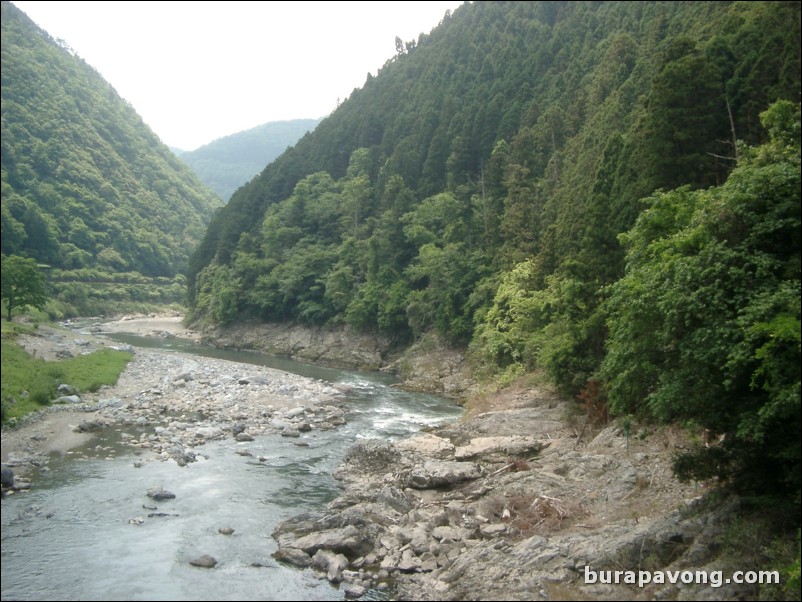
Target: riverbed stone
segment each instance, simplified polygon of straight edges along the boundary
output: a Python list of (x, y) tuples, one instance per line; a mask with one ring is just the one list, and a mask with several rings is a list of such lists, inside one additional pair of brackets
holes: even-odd
[(103, 430), (107, 426), (105, 422), (98, 420), (82, 420), (75, 429), (76, 432), (83, 433), (88, 433), (97, 432)]
[(161, 486), (156, 486), (148, 489), (146, 495), (152, 499), (158, 501), (162, 501), (170, 499), (174, 499), (176, 496), (175, 494), (165, 489)]
[(74, 404), (78, 404), (82, 402), (81, 396), (76, 395), (66, 395), (59, 397), (56, 401), (56, 403)]
[(294, 542), (294, 546), (303, 550), (309, 554), (313, 554), (319, 550), (323, 549), (346, 553), (352, 556), (360, 556), (372, 546), (372, 542), (353, 525), (348, 525), (343, 528), (325, 530), (300, 537)]
[(346, 599), (356, 599), (360, 598), (365, 595), (367, 590), (364, 586), (356, 584), (348, 583), (343, 588), (344, 594)]
[(78, 394), (78, 390), (72, 385), (65, 383), (63, 383), (58, 386), (57, 391), (58, 395), (67, 396), (74, 395)]
[(12, 469), (6, 466), (3, 466), (0, 473), (1, 475), (0, 480), (2, 484), (2, 487), (9, 488), (14, 488), (14, 473)]
[(213, 557), (209, 555), (203, 555), (199, 557), (194, 559), (189, 562), (192, 566), (203, 568), (214, 568), (219, 562)]
[(208, 426), (204, 427), (200, 427), (196, 429), (195, 433), (197, 437), (205, 439), (211, 439), (218, 438), (223, 436), (223, 432), (220, 427), (212, 426)]

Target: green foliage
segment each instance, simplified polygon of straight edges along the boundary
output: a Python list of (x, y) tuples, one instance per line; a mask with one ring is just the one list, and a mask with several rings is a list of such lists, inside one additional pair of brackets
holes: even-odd
[(6, 338), (5, 329), (2, 344), (2, 395), (3, 423), (10, 418), (18, 418), (44, 407), (56, 398), (58, 385), (68, 383), (80, 391), (97, 391), (101, 386), (114, 384), (133, 355), (128, 353), (106, 349), (90, 354), (57, 362), (47, 362), (41, 359), (32, 357), (14, 342)]
[(796, 551), (796, 556), (794, 560), (790, 565), (786, 567), (784, 572), (786, 576), (785, 585), (785, 589), (790, 595), (798, 597), (802, 588), (802, 572), (800, 563), (802, 547), (802, 533), (799, 529), (797, 532)]
[(199, 179), (225, 201), (229, 200), (235, 190), (252, 179), (285, 150), (296, 143), (306, 133), (315, 129), (320, 119), (297, 119), (288, 121), (272, 122), (215, 140), (195, 150), (179, 153), (178, 157), (192, 169)]
[(149, 278), (174, 278), (187, 268), (189, 254), (199, 241), (214, 209), (222, 204), (155, 136), (131, 107), (89, 65), (38, 28), (9, 1), (2, 3), (2, 228), (2, 253), (28, 257), (62, 271), (62, 277), (71, 270), (97, 270), (109, 272), (136, 272)]
[[(788, 131), (799, 131), (799, 105), (791, 112), (783, 101), (764, 114), (773, 140), (757, 149), (743, 148), (741, 162), (722, 186), (698, 191), (683, 189), (655, 195), (631, 231), (621, 237), (627, 248), (627, 273), (612, 287), (609, 301), (610, 337), (602, 372), (608, 380), (612, 408), (618, 412), (642, 411), (665, 421), (692, 419), (725, 439), (721, 445), (702, 449), (677, 460), (677, 472), (687, 477), (727, 477), (748, 490), (799, 490), (800, 484), (800, 229), (800, 140), (783, 135)], [(783, 115), (784, 125), (775, 123)]]
[(45, 275), (39, 268), (34, 260), (13, 255), (9, 256), (2, 254), (2, 265), (0, 269), (2, 276), (2, 283), (0, 287), (0, 295), (6, 307), (6, 320), (11, 321), (13, 311), (18, 308), (28, 307), (33, 308), (42, 308), (46, 303), (49, 297), (47, 289), (47, 284)]
[(565, 393), (582, 394), (605, 376), (613, 411), (665, 420), (693, 420), (726, 438), (723, 443), (677, 461), (688, 476), (729, 476), (745, 488), (799, 488), (799, 122), (800, 70), (799, 3), (622, 3), (478, 2), (463, 5), (406, 52), (400, 52), (295, 147), (280, 156), (218, 212), (190, 263), (189, 298), (195, 320), (225, 321), (245, 317), (323, 324), (340, 323), (392, 335), (401, 343), (433, 332), (453, 343), (470, 343), (475, 358), (507, 377), (535, 370), (548, 375)]
[[(231, 320), (241, 317), (323, 323), (343, 323), (387, 334), (402, 342), (431, 330), (456, 343), (472, 342), (476, 354), (503, 370), (517, 362), (524, 370), (543, 366), (564, 391), (577, 393), (594, 374), (604, 356), (606, 288), (624, 273), (624, 252), (617, 235), (630, 229), (642, 208), (639, 200), (661, 187), (689, 186), (688, 191), (723, 182), (735, 163), (734, 137), (756, 143), (763, 136), (754, 107), (780, 97), (799, 97), (799, 39), (777, 23), (799, 20), (799, 5), (779, 3), (564, 3), (466, 3), (415, 44), (413, 51), (396, 54), (328, 118), (233, 195), (229, 204), (216, 214), (191, 263), (188, 275), (190, 311), (196, 320)], [(508, 312), (504, 302), (517, 277), (509, 275), (520, 264), (531, 265), (528, 282), (515, 291), (517, 307)], [(226, 278), (217, 278), (219, 269), (230, 270)], [(214, 304), (229, 298), (225, 311)]]

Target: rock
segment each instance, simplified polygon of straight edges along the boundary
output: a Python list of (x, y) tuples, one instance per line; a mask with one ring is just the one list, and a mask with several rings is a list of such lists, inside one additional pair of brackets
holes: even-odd
[(242, 385), (250, 384), (269, 385), (271, 381), (267, 378), (263, 376), (259, 375), (251, 375), (249, 376), (244, 376), (239, 378), (237, 382)]
[(57, 391), (58, 394), (64, 396), (77, 395), (78, 391), (74, 386), (64, 383), (63, 383), (58, 386)]
[(103, 430), (107, 425), (103, 422), (98, 420), (94, 421), (83, 420), (79, 424), (75, 429), (76, 432), (84, 433), (97, 432)]
[(354, 584), (348, 583), (343, 588), (346, 599), (357, 599), (362, 597), (366, 592), (366, 588), (358, 584)]
[(149, 488), (146, 495), (151, 498), (157, 501), (161, 501), (176, 498), (175, 494), (171, 492), (166, 490), (160, 486)]
[(294, 408), (290, 409), (285, 412), (285, 416), (288, 418), (293, 418), (301, 416), (305, 413), (305, 407), (299, 406)]
[(440, 526), (434, 528), (432, 531), (432, 537), (438, 540), (448, 540), (457, 541), (462, 539), (462, 531), (452, 526)]
[(246, 432), (240, 432), (235, 437), (236, 441), (241, 442), (249, 442), (254, 440), (254, 437)]
[(321, 549), (329, 550), (346, 553), (354, 557), (362, 555), (372, 547), (372, 542), (353, 525), (348, 525), (343, 528), (318, 531), (301, 537), (295, 540), (293, 546), (301, 549), (309, 554), (313, 554)]
[(130, 353), (134, 353), (135, 351), (134, 347), (132, 345), (126, 344), (120, 344), (122, 345), (118, 345), (110, 346), (111, 349), (124, 352)]
[(386, 486), (382, 488), (377, 497), (377, 503), (383, 504), (391, 508), (401, 514), (405, 514), (412, 509), (412, 503), (406, 494), (398, 488), (390, 486)]
[(535, 437), (519, 435), (503, 436), (479, 437), (473, 438), (468, 445), (457, 447), (454, 452), (454, 459), (463, 460), (479, 456), (494, 454), (501, 454), (505, 457), (514, 456), (523, 456), (538, 452), (544, 447), (543, 443)]
[(209, 555), (203, 555), (199, 557), (190, 561), (189, 564), (199, 567), (204, 568), (214, 568), (218, 562), (215, 558)]
[(285, 547), (283, 548), (279, 548), (272, 556), (277, 560), (295, 566), (302, 568), (312, 566), (313, 562), (312, 557), (304, 551), (297, 548)]
[(62, 396), (57, 399), (55, 403), (77, 404), (82, 402), (81, 398), (77, 395), (65, 395), (67, 396)]
[(498, 523), (494, 524), (486, 525), (481, 526), (480, 531), (483, 536), (489, 538), (497, 537), (502, 535), (506, 533), (508, 529), (507, 525), (502, 523)]
[(419, 435), (395, 443), (395, 447), (399, 450), (406, 452), (418, 453), (427, 457), (441, 459), (450, 457), (454, 452), (455, 447), (451, 442), (447, 440), (432, 434), (427, 433)]
[(421, 560), (414, 553), (411, 549), (407, 549), (402, 553), (402, 557), (397, 568), (403, 572), (411, 572), (420, 568), (421, 564)]
[(233, 528), (229, 527), (222, 527), (218, 529), (218, 533), (225, 535), (232, 535), (235, 531)]
[(337, 554), (330, 563), (327, 570), (327, 578), (330, 583), (338, 583), (342, 581), (342, 571), (348, 567), (348, 559), (342, 554)]
[(430, 460), (425, 462), (422, 466), (416, 466), (409, 474), (409, 486), (416, 489), (429, 489), (457, 484), (462, 482), (479, 478), (482, 474), (479, 466), (471, 462), (451, 462)]
[(14, 473), (12, 469), (8, 467), (3, 466), (1, 470), (1, 475), (0, 480), (2, 484), (2, 487), (9, 488), (14, 488)]
[(329, 550), (319, 549), (312, 557), (312, 561), (314, 566), (324, 571), (327, 571), (330, 563), (333, 561), (337, 554)]
[(196, 429), (195, 433), (197, 437), (205, 439), (212, 439), (224, 436), (221, 428), (213, 426), (208, 427), (200, 427)]

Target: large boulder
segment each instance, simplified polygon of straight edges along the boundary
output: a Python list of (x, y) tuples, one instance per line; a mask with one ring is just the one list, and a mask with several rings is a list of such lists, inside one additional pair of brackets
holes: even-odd
[(408, 477), (408, 486), (417, 489), (430, 489), (454, 485), (479, 478), (482, 474), (480, 466), (472, 462), (454, 462), (429, 460), (411, 470)]
[(545, 446), (540, 440), (532, 436), (516, 435), (509, 436), (498, 436), (478, 437), (474, 438), (466, 445), (457, 447), (454, 451), (454, 459), (463, 460), (479, 457), (494, 456), (502, 456), (502, 460), (510, 456), (520, 456), (529, 455), (540, 451)]
[(341, 553), (354, 557), (362, 556), (372, 549), (372, 541), (368, 536), (352, 525), (348, 525), (342, 528), (325, 530), (303, 536), (297, 539), (292, 543), (292, 547), (298, 548), (310, 555), (314, 555), (319, 550), (330, 550), (334, 552)]

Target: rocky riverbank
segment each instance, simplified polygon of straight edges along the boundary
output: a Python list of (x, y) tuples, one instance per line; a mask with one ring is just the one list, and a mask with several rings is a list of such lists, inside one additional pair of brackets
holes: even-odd
[(222, 348), (246, 349), (285, 356), (322, 365), (331, 365), (341, 368), (383, 371), (398, 375), (410, 389), (435, 393), (454, 398), (465, 397), (474, 386), (463, 352), (449, 348), (432, 335), (428, 335), (410, 347), (403, 349), (396, 349), (388, 338), (358, 333), (347, 327), (311, 327), (300, 325), (259, 323), (239, 323), (221, 327), (208, 328), (195, 334), (203, 343)]
[[(631, 584), (590, 583), (586, 571), (630, 570), (712, 571), (733, 569), (722, 553), (721, 540), (737, 508), (731, 503), (703, 510), (705, 487), (678, 483), (671, 474), (671, 456), (687, 444), (679, 431), (613, 424), (602, 426), (587, 425), (576, 404), (540, 389), (523, 386), (473, 399), (470, 413), (461, 421), (398, 443), (362, 442), (351, 449), (335, 476), (342, 483), (342, 494), (321, 511), (298, 516), (279, 525), (273, 535), (280, 546), (275, 558), (338, 584), (348, 597), (358, 598), (371, 589), (390, 589), (397, 599), (435, 600), (630, 599), (745, 599), (755, 594), (753, 586), (728, 584), (717, 587), (666, 582), (641, 588)], [(3, 463), (17, 473), (15, 487), (28, 486), (18, 475), (45, 467), (50, 452), (66, 452), (104, 429), (116, 429), (139, 454), (137, 462), (168, 461), (187, 464), (203, 454), (203, 443), (220, 438), (248, 439), (265, 433), (295, 438), (302, 445), (305, 431), (334, 428), (344, 422), (340, 387), (267, 368), (139, 348), (116, 385), (32, 417), (15, 429), (3, 429)], [(44, 328), (19, 342), (45, 359), (78, 354), (114, 343), (90, 334)], [(97, 328), (157, 336), (189, 336), (177, 318), (167, 321), (140, 317)], [(440, 372), (452, 377), (461, 370), (456, 358)]]
[(630, 434), (619, 425), (584, 429), (574, 404), (534, 389), (497, 395), (493, 401), (501, 409), (473, 413), (464, 421), (397, 443), (364, 442), (352, 448), (336, 475), (343, 485), (343, 494), (321, 512), (303, 515), (279, 525), (273, 534), (280, 546), (277, 559), (317, 570), (332, 582), (342, 582), (347, 596), (356, 597), (381, 582), (393, 582), (397, 599), (421, 600), (654, 599), (740, 599), (751, 594), (749, 586), (726, 585), (719, 587), (666, 582), (641, 588), (631, 583), (592, 583), (584, 571), (633, 570), (726, 570), (726, 559), (719, 556), (722, 536), (737, 507), (732, 503), (702, 512), (704, 487), (679, 484), (671, 474), (670, 457), (684, 442), (676, 431), (635, 428)]
[[(139, 462), (173, 460), (180, 464), (193, 462), (207, 441), (229, 437), (245, 442), (258, 435), (271, 433), (301, 440), (302, 433), (317, 429), (330, 429), (345, 423), (344, 412), (339, 405), (343, 396), (343, 387), (260, 366), (152, 350), (127, 348), (135, 354), (115, 386), (85, 395), (65, 395), (62, 402), (26, 418), (13, 428), (4, 428), (2, 434), (2, 466), (15, 472), (16, 488), (29, 486), (25, 476), (46, 466), (49, 455), (54, 452), (64, 453), (84, 443), (96, 433), (108, 429), (120, 429), (124, 442), (141, 452)], [(35, 335), (24, 335), (19, 341), (29, 352), (45, 359), (72, 356), (102, 347), (121, 347), (107, 339), (89, 334), (40, 326)], [(96, 327), (102, 331), (118, 330), (156, 336), (187, 336), (179, 320), (142, 318)]]

